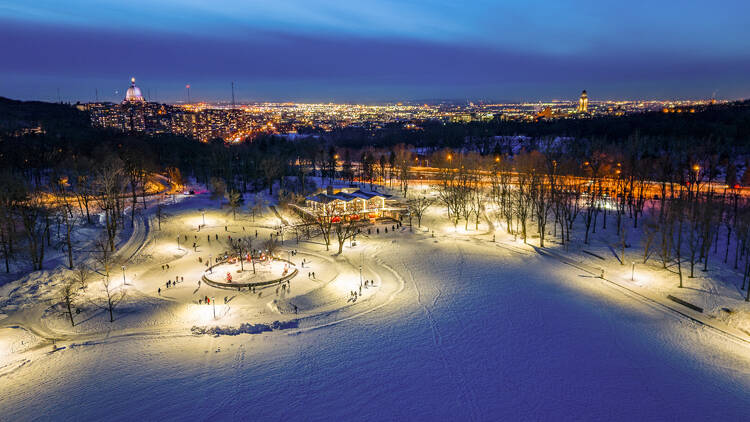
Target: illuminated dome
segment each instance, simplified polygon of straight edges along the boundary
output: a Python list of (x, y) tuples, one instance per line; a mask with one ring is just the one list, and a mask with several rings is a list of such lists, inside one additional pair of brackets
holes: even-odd
[(127, 89), (126, 93), (125, 102), (143, 102), (144, 100), (141, 91), (135, 84), (135, 78), (131, 78), (131, 86)]

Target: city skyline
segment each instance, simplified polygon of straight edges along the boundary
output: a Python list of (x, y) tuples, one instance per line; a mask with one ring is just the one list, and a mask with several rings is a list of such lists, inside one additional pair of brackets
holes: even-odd
[(236, 101), (381, 102), (438, 99), (481, 101), (532, 101), (576, 98), (583, 88), (592, 93), (592, 101), (620, 99), (734, 99), (750, 97), (750, 83), (745, 76), (750, 69), (750, 38), (741, 18), (749, 7), (733, 0), (716, 9), (696, 2), (680, 3), (680, 15), (671, 14), (675, 3), (654, 5), (637, 3), (615, 6), (580, 1), (564, 6), (542, 2), (533, 12), (515, 3), (478, 2), (465, 6), (416, 1), (406, 3), (378, 2), (344, 5), (331, 1), (286, 3), (282, 5), (224, 2), (209, 7), (192, 4), (131, 2), (125, 7), (74, 0), (63, 6), (43, 1), (28, 5), (0, 6), (0, 37), (7, 44), (6, 61), (0, 75), (0, 95), (11, 98), (55, 101), (58, 97), (67, 102), (95, 100), (97, 90), (101, 100), (120, 100), (132, 75), (140, 80), (146, 97), (170, 104), (186, 100), (185, 84), (190, 84), (193, 101), (228, 101), (231, 82), (235, 82)]

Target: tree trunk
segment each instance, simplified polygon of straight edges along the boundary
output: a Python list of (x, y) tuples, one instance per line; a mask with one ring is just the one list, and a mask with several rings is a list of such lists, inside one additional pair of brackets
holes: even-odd
[(75, 326), (72, 309), (71, 308), (71, 304), (70, 299), (68, 296), (65, 300), (70, 320), (72, 326)]

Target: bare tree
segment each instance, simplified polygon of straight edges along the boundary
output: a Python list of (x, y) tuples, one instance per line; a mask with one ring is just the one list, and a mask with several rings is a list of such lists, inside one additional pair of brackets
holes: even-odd
[(475, 230), (478, 230), (481, 216), (484, 212), (487, 199), (486, 192), (482, 187), (481, 182), (481, 159), (477, 157), (470, 162), (471, 166), (469, 180), (467, 186), (467, 202), (470, 214), (474, 216), (475, 224)]
[(113, 253), (109, 247), (109, 238), (105, 235), (96, 240), (95, 245), (97, 252), (95, 258), (97, 262), (101, 267), (102, 284), (106, 298), (106, 302), (104, 305), (96, 304), (100, 308), (109, 310), (110, 322), (114, 322), (114, 311), (119, 304), (124, 298), (126, 293), (122, 285), (118, 290), (114, 285), (110, 276), (110, 270), (114, 263), (114, 258)]
[(413, 163), (411, 151), (404, 145), (398, 145), (394, 151), (395, 155), (395, 160), (394, 160), (397, 170), (399, 179), (404, 196), (407, 195), (409, 179), (409, 170)]
[(100, 272), (104, 277), (108, 279), (110, 274), (110, 270), (113, 264), (113, 252), (109, 248), (109, 242), (106, 236), (100, 236), (95, 242), (96, 253), (95, 258), (100, 267)]
[[(131, 200), (131, 227), (134, 227), (135, 214), (138, 203), (138, 196), (139, 192), (145, 192), (146, 186), (146, 179), (148, 174), (146, 168), (146, 158), (142, 153), (142, 145), (131, 145), (122, 153), (123, 161), (123, 172), (130, 186)], [(144, 205), (145, 208), (145, 200)]]
[(71, 326), (75, 326), (74, 315), (73, 309), (78, 298), (79, 294), (76, 282), (74, 279), (65, 279), (63, 282), (58, 295), (60, 302), (65, 308), (63, 314), (67, 314), (71, 323)]
[(110, 317), (110, 322), (114, 322), (114, 311), (126, 296), (126, 292), (123, 286), (115, 287), (114, 284), (108, 275), (102, 278), (102, 284), (105, 295), (106, 301), (105, 305), (99, 305), (100, 308), (107, 309)]
[(276, 179), (280, 178), (283, 174), (284, 167), (284, 163), (277, 158), (263, 158), (260, 163), (260, 167), (265, 178), (269, 189), (269, 195), (273, 195), (273, 185)]
[[(248, 238), (238, 238), (230, 241), (230, 245), (232, 249), (237, 255), (241, 265), (241, 271), (244, 271), (244, 262), (246, 254), (251, 251), (252, 245), (252, 240)], [(255, 274), (255, 268), (253, 264), (253, 271)]]
[(91, 275), (91, 269), (83, 263), (79, 263), (74, 270), (74, 279), (78, 284), (80, 289), (86, 289), (88, 280)]
[(271, 257), (275, 257), (275, 255), (279, 248), (279, 243), (276, 239), (272, 238), (270, 238), (264, 242), (263, 246), (265, 250)]
[(646, 264), (653, 251), (654, 240), (656, 236), (660, 231), (660, 227), (656, 218), (648, 217), (643, 220), (642, 228), (644, 235), (642, 238), (644, 249), (642, 262)]
[[(685, 202), (682, 198), (678, 199), (674, 198), (670, 200), (670, 210), (665, 213), (666, 217), (663, 221), (667, 221), (669, 239), (671, 240), (673, 237), (672, 231), (674, 230), (674, 220), (677, 219), (676, 238), (673, 243), (673, 247), (675, 252), (679, 279), (679, 287), (683, 288), (682, 257), (683, 225), (684, 219), (684, 208)], [(666, 231), (666, 228), (662, 226), (662, 231)], [(661, 204), (665, 204), (663, 200)]]
[(251, 205), (250, 211), (252, 215), (253, 221), (254, 222), (257, 215), (262, 215), (263, 211), (268, 204), (265, 198), (262, 193), (257, 193), (254, 197), (252, 207)]
[(546, 226), (552, 201), (551, 202), (550, 185), (545, 183), (544, 176), (535, 167), (531, 169), (531, 179), (530, 194), (534, 207), (535, 214), (537, 222), (537, 227), (540, 238), (540, 247), (544, 247), (544, 243), (546, 232)]
[(509, 234), (513, 232), (513, 219), (515, 215), (513, 205), (512, 172), (510, 171), (509, 162), (501, 159), (497, 157), (493, 166), (493, 171), (490, 180), (491, 185), (490, 194), (490, 198), (494, 206), (494, 212), (495, 218), (499, 221), (505, 221), (506, 226), (506, 230)]
[(65, 237), (64, 244), (66, 249), (69, 269), (73, 269), (73, 256), (72, 233), (76, 227), (76, 220), (73, 214), (73, 207), (69, 200), (67, 189), (66, 191), (67, 178), (63, 178), (58, 181), (58, 186), (59, 200), (55, 211), (59, 219), (63, 222), (65, 230)]
[(93, 185), (94, 179), (92, 168), (94, 168), (90, 160), (84, 157), (78, 157), (73, 163), (74, 168), (73, 173), (69, 181), (72, 185), (72, 189), (76, 197), (82, 218), (85, 217), (88, 224), (92, 224), (90, 213), (90, 206), (93, 200), (95, 190)]
[(423, 196), (420, 197), (412, 197), (407, 200), (407, 208), (410, 214), (417, 218), (418, 222), (418, 227), (421, 227), (421, 222), (424, 214), (429, 207), (431, 207), (435, 200)]
[(360, 231), (362, 224), (356, 220), (342, 217), (339, 221), (333, 224), (333, 229), (337, 237), (338, 243), (338, 254), (341, 254), (343, 250), (343, 246), (346, 240), (356, 236)]
[(236, 213), (238, 209), (242, 206), (243, 199), (242, 194), (238, 191), (231, 189), (226, 195), (228, 202), (233, 214), (233, 219), (237, 220), (236, 219)]
[(434, 154), (432, 160), (434, 165), (438, 167), (438, 181), (434, 188), (436, 190), (438, 200), (446, 207), (448, 215), (448, 219), (452, 222), (455, 228), (463, 215), (468, 215), (467, 199), (469, 178), (468, 173), (465, 168), (461, 163), (461, 156), (448, 150)]
[(23, 204), (18, 206), (20, 216), (27, 242), (29, 254), (33, 270), (42, 270), (45, 251), (45, 237), (49, 230), (48, 219), (48, 211), (47, 206), (38, 194), (30, 196)]
[(219, 201), (219, 205), (221, 205), (221, 200), (225, 197), (227, 190), (226, 184), (223, 179), (218, 178), (214, 177), (210, 179), (210, 186), (209, 186), (211, 193), (211, 199)]
[(14, 255), (14, 241), (17, 235), (16, 228), (16, 217), (15, 213), (20, 205), (25, 201), (25, 187), (22, 180), (9, 172), (2, 172), (0, 175), (0, 251), (3, 255), (6, 273), (10, 272), (10, 261)]
[(96, 199), (100, 209), (104, 212), (105, 218), (105, 229), (110, 250), (115, 251), (115, 239), (120, 228), (119, 221), (122, 217), (121, 210), (121, 194), (123, 190), (124, 183), (122, 162), (116, 157), (109, 157), (97, 168), (95, 181), (96, 193)]
[(155, 213), (157, 218), (158, 228), (158, 230), (161, 230), (161, 226), (162, 222), (166, 220), (168, 216), (167, 215), (164, 211), (165, 207), (161, 199), (161, 197), (160, 196), (157, 200), (156, 209)]
[(340, 216), (336, 215), (333, 201), (322, 205), (320, 211), (314, 214), (303, 214), (303, 218), (308, 224), (313, 225), (320, 230), (322, 236), (327, 250), (330, 249), (332, 225), (334, 224), (334, 221), (341, 218)]

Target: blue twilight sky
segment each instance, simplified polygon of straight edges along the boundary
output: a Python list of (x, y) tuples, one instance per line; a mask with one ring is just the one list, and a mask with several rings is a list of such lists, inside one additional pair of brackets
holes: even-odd
[(42, 0), (0, 0), (0, 96), (24, 99), (56, 100), (58, 93), (64, 101), (92, 101), (98, 89), (99, 99), (120, 100), (131, 76), (135, 76), (145, 95), (159, 101), (178, 101), (186, 99), (185, 84), (190, 84), (192, 100), (230, 100), (230, 82), (235, 80), (237, 100), (376, 101), (422, 99), (529, 100), (576, 98), (582, 89), (587, 89), (591, 99), (632, 98), (750, 98), (750, 0), (637, 0), (621, 1), (599, 0), (464, 0), (349, 0), (132, 0), (128, 1)]

